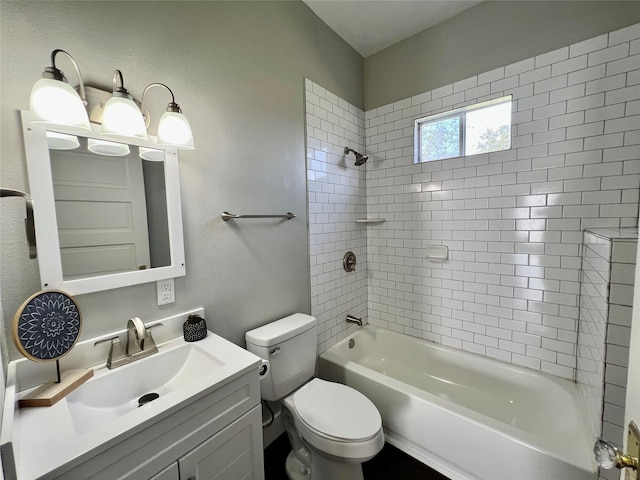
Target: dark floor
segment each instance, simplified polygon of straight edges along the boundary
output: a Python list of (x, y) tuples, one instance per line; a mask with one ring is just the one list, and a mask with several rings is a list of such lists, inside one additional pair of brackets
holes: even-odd
[[(379, 454), (373, 459), (363, 464), (364, 480), (449, 480), (445, 476), (428, 467), (391, 445), (387, 443)], [(283, 434), (265, 449), (265, 480), (287, 480), (285, 469), (285, 459), (291, 449), (287, 435)]]

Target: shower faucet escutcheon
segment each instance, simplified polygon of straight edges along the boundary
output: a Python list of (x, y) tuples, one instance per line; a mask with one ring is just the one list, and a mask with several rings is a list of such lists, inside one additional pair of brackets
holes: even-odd
[(354, 253), (350, 251), (349, 251), (344, 255), (343, 260), (343, 267), (346, 272), (351, 272), (355, 271), (356, 263), (356, 257)]

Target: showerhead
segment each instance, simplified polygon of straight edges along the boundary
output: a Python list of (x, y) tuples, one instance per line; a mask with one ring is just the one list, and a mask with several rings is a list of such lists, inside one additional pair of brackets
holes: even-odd
[(354, 153), (354, 154), (356, 158), (355, 162), (355, 166), (359, 166), (363, 165), (367, 161), (369, 157), (367, 155), (363, 155), (348, 147), (344, 147), (344, 151), (345, 155), (351, 152)]

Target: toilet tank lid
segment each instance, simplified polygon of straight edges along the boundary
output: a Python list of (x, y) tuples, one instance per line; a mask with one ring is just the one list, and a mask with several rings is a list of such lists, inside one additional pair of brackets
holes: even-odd
[(286, 317), (267, 324), (261, 327), (246, 332), (245, 336), (246, 342), (258, 346), (269, 347), (285, 341), (312, 328), (316, 325), (316, 319), (312, 316), (300, 313), (296, 313)]

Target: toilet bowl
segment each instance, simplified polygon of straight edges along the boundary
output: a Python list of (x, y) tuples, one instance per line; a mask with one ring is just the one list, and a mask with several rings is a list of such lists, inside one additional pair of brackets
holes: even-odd
[(261, 395), (264, 400), (283, 402), (282, 421), (292, 445), (292, 451), (287, 458), (286, 469), (288, 477), (292, 480), (363, 480), (361, 463), (372, 458), (382, 449), (384, 442), (381, 417), (375, 405), (361, 393), (345, 385), (314, 378), (309, 381), (315, 371), (317, 334), (314, 317), (302, 314), (295, 314), (247, 332), (245, 336), (248, 350), (262, 358), (269, 367), (261, 378)]
[[(295, 432), (288, 431), (289, 436), (298, 434), (306, 448), (311, 449), (310, 478), (314, 480), (357, 480), (363, 478), (361, 464), (375, 456), (384, 446), (384, 437), (380, 414), (372, 402), (359, 392), (345, 385), (315, 378), (284, 399), (284, 406), (293, 418)], [(294, 466), (297, 472), (303, 472), (299, 463)], [(292, 476), (296, 479), (301, 477)]]
[(370, 459), (381, 450), (384, 440), (381, 417), (378, 411), (371, 401), (358, 391), (345, 385), (315, 378), (284, 400), (285, 407), (292, 413), (296, 427), (303, 440), (314, 449), (327, 455), (361, 463)]

